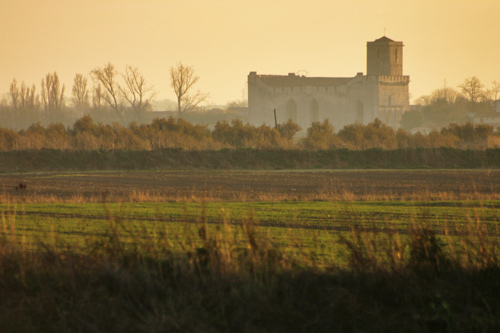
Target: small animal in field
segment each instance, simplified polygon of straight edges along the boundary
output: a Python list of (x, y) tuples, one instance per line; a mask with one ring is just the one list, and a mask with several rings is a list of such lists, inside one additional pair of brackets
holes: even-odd
[(19, 184), (19, 185), (15, 187), (15, 190), (26, 190), (27, 188), (27, 184), (22, 182), (20, 183)]

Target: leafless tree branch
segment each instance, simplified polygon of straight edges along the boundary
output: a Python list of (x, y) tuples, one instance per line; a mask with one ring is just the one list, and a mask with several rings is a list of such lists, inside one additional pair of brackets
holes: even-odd
[(91, 71), (91, 76), (94, 82), (94, 93), (96, 94), (96, 89), (99, 89), (98, 95), (99, 97), (99, 101), (103, 101), (118, 114), (121, 119), (122, 116), (121, 111), (121, 107), (122, 103), (119, 92), (119, 86), (116, 81), (117, 71), (111, 63), (109, 63), (102, 68), (97, 68)]
[(87, 78), (80, 74), (76, 74), (74, 79), (74, 83), (72, 89), (72, 102), (74, 107), (81, 110), (89, 108), (89, 99), (87, 85)]
[(175, 67), (171, 67), (170, 70), (171, 85), (177, 98), (178, 112), (179, 115), (185, 112), (190, 111), (197, 107), (200, 104), (208, 99), (209, 94), (198, 91), (196, 93), (190, 94), (193, 87), (198, 81), (199, 77), (194, 75), (194, 71), (192, 67), (186, 66), (179, 62)]
[(147, 86), (144, 76), (139, 72), (137, 67), (127, 66), (125, 72), (122, 76), (125, 83), (125, 87), (118, 87), (124, 99), (130, 104), (136, 115), (140, 115), (144, 111), (151, 109), (151, 102), (156, 94), (152, 86)]

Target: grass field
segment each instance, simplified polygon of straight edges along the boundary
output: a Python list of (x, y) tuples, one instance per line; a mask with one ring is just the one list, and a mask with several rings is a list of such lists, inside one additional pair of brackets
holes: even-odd
[[(0, 175), (0, 185), (3, 189), (0, 208), (8, 218), (15, 218), (18, 231), (23, 229), (27, 236), (51, 232), (61, 235), (61, 239), (72, 238), (78, 239), (79, 235), (104, 234), (110, 219), (117, 219), (134, 234), (140, 229), (149, 233), (160, 228), (170, 232), (176, 231), (183, 224), (196, 225), (202, 215), (209, 225), (219, 225), (223, 220), (232, 225), (240, 225), (250, 217), (262, 233), (271, 232), (274, 239), (280, 238), (294, 230), (294, 235), (300, 234), (308, 245), (319, 232), (326, 233), (348, 231), (354, 227), (381, 230), (389, 229), (407, 234), (409, 225), (419, 222), (440, 234), (444, 233), (445, 224), (449, 232), (457, 233), (477, 218), (493, 234), (498, 223), (497, 210), (500, 198), (496, 190), (500, 185), (500, 170), (419, 170), (389, 171), (385, 170), (341, 171), (316, 170), (312, 171), (193, 171), (52, 173)], [(19, 189), (19, 184), (26, 184), (26, 189)]]
[(36, 233), (54, 232), (70, 236), (74, 234), (104, 233), (110, 219), (119, 220), (126, 227), (146, 230), (150, 233), (154, 229), (174, 230), (180, 224), (197, 224), (202, 216), (208, 225), (217, 225), (223, 222), (233, 225), (241, 225), (250, 218), (260, 229), (272, 228), (274, 233), (279, 229), (294, 229), (303, 232), (309, 230), (332, 231), (349, 231), (354, 227), (370, 230), (375, 229), (381, 232), (389, 228), (393, 231), (405, 233), (411, 224), (422, 224), (438, 233), (443, 233), (446, 226), (451, 233), (458, 233), (479, 219), (491, 234), (497, 234), (500, 201), (422, 201), (418, 202), (402, 201), (367, 202), (363, 201), (345, 202), (279, 201), (281, 202), (231, 202), (194, 203), (196, 202), (142, 203), (34, 204), (1, 204), (0, 209), (7, 220), (15, 220), (17, 230), (25, 232), (28, 237), (31, 232)]
[(0, 214), (0, 324), (8, 331), (115, 331), (479, 331), (497, 330), (500, 326), (500, 199), (497, 193), (500, 170), (336, 171), (317, 170), (313, 171), (224, 171), (108, 172), (14, 174), (0, 174)]

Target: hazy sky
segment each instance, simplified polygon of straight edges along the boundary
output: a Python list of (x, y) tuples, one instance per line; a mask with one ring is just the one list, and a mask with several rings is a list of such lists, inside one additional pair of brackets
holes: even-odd
[(211, 104), (221, 104), (241, 98), (246, 91), (246, 78), (250, 71), (266, 74), (283, 74), (305, 70), (312, 76), (355, 76), (357, 72), (366, 72), (366, 43), (384, 35), (384, 27), (388, 37), (405, 43), (403, 72), (411, 77), (410, 92), (416, 98), (444, 85), (445, 78), (447, 86), (455, 87), (468, 77), (476, 76), (488, 87), (493, 80), (500, 80), (500, 0), (345, 0), (341, 1), (333, 0), (144, 0), (4, 0), (0, 6), (1, 59), (0, 64), (0, 92), (7, 92), (13, 78), (30, 84), (35, 83), (39, 92), (41, 79), (49, 72), (56, 71), (66, 87), (66, 96), (70, 95), (73, 79), (76, 73), (88, 74), (92, 69), (111, 62), (122, 72), (127, 64), (137, 67), (158, 93), (157, 99), (175, 99), (169, 81), (169, 68), (179, 62), (193, 66), (200, 77), (198, 88), (211, 94)]

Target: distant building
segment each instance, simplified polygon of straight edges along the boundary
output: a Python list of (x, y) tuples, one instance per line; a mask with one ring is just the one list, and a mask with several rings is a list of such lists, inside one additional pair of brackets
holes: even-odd
[(385, 36), (372, 42), (367, 42), (367, 74), (359, 73), (353, 77), (312, 77), (300, 76), (293, 73), (286, 75), (262, 75), (252, 71), (248, 76), (248, 111), (249, 121), (256, 124), (274, 125), (274, 117), (273, 110), (276, 109), (278, 124), (291, 119), (305, 128), (309, 127), (311, 123), (328, 119), (338, 129), (348, 124), (356, 123), (366, 124), (378, 118), (384, 123), (397, 129), (403, 113), (409, 110), (409, 76), (403, 75), (403, 43), (394, 41)]
[(500, 100), (497, 100), (492, 102), (492, 104), (491, 111), (487, 111), (477, 112), (470, 115), (471, 120), (475, 124), (483, 124), (490, 125), (496, 127), (500, 127)]

